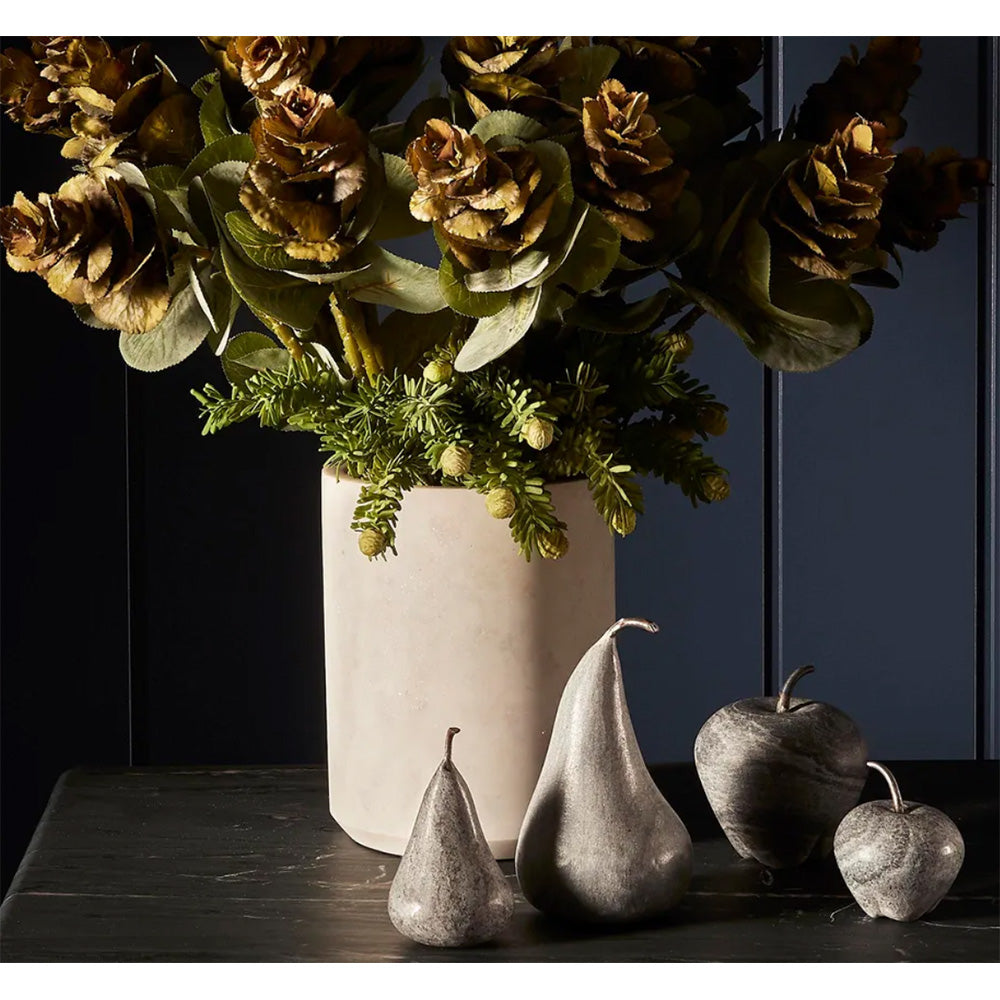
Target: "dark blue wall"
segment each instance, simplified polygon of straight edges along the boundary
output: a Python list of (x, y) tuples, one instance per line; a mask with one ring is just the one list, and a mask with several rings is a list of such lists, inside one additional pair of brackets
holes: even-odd
[[(802, 691), (839, 705), (860, 721), (876, 758), (996, 756), (995, 592), (988, 589), (996, 571), (995, 406), (988, 377), (996, 362), (985, 354), (995, 336), (996, 201), (991, 202), (950, 228), (934, 254), (908, 256), (902, 289), (873, 295), (877, 322), (872, 342), (828, 372), (780, 379), (764, 371), (728, 331), (706, 319), (695, 328), (696, 348), (689, 365), (730, 407), (730, 431), (712, 449), (731, 474), (733, 493), (727, 502), (694, 510), (676, 489), (647, 484), (647, 515), (618, 548), (618, 613), (651, 617), (663, 627), (659, 637), (622, 635), (622, 658), (637, 733), (648, 761), (689, 760), (695, 733), (721, 704), (775, 687), (800, 662), (817, 663)], [(80, 328), (41, 282), (2, 270), (3, 426), (3, 885), (7, 884), (58, 773), (77, 764), (320, 762), (324, 755), (318, 468), (315, 438), (242, 427), (203, 439), (188, 388), (219, 377), (211, 356), (152, 377), (123, 371), (112, 337)], [(995, 42), (937, 37), (925, 41), (924, 72), (907, 112), (912, 142), (952, 145), (995, 158)], [(851, 38), (795, 38), (774, 42), (767, 67), (747, 90), (780, 123), (813, 79), (825, 78)], [(2, 200), (56, 188), (68, 173), (57, 156), (58, 140), (27, 135), (3, 121)], [(193, 80), (205, 67), (188, 40), (157, 39), (157, 50), (184, 80)], [(431, 39), (427, 80), (435, 79), (440, 40)]]

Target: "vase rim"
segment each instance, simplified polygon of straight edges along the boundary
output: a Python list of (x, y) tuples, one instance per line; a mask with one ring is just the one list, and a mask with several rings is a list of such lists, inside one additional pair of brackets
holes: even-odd
[[(336, 481), (358, 486), (366, 485), (366, 481), (351, 476), (334, 466), (324, 465), (322, 469), (322, 476), (328, 476)], [(454, 485), (419, 484), (411, 488), (412, 490), (449, 492), (464, 491), (475, 492), (464, 486), (458, 484)], [(544, 483), (545, 488), (550, 488), (571, 485), (588, 482), (584, 476), (571, 479), (562, 479)]]

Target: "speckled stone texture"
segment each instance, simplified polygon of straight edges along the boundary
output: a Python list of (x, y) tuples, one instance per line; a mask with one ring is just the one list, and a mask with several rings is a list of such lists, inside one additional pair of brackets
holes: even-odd
[(549, 915), (580, 922), (627, 922), (661, 914), (679, 902), (689, 885), (692, 867), (692, 847), (689, 832), (650, 778), (635, 737), (624, 695), (620, 664), (613, 637), (606, 634), (585, 654), (567, 684), (560, 703), (544, 765), (521, 829), (516, 855), (516, 869), (522, 893), (533, 906)]
[(402, 934), (422, 944), (443, 947), (471, 945), (487, 942), (502, 932), (512, 916), (515, 898), (483, 835), (469, 788), (454, 764), (446, 758), (437, 769), (425, 793), (412, 832), (389, 892), (388, 909), (391, 922)]
[(695, 742), (694, 757), (698, 774), (715, 815), (737, 853), (772, 868), (787, 868), (830, 853), (835, 831), (843, 816), (857, 803), (866, 780), (867, 745), (854, 722), (842, 711), (821, 702), (792, 697), (787, 712), (776, 713), (776, 697), (745, 699), (720, 709), (704, 724)]
[(890, 800), (865, 802), (846, 815), (837, 830), (834, 842), (835, 857), (845, 882), (861, 909), (870, 917), (884, 916), (899, 921), (914, 921), (934, 909), (952, 886), (964, 861), (965, 847), (960, 831), (947, 815), (928, 805), (904, 802), (904, 812), (895, 812)]

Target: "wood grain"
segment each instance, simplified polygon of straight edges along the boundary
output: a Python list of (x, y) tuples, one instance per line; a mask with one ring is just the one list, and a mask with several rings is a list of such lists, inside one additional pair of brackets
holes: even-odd
[[(911, 925), (866, 918), (850, 897), (832, 860), (778, 873), (737, 857), (715, 823), (690, 764), (654, 768), (655, 779), (690, 829), (694, 842), (695, 872), (690, 891), (666, 919), (621, 930), (580, 928), (546, 919), (522, 899), (509, 861), (502, 866), (516, 892), (515, 916), (499, 942), (471, 949), (426, 949), (398, 935), (387, 918), (387, 896), (398, 859), (360, 847), (349, 840), (327, 813), (323, 768), (158, 769), (76, 770), (63, 775), (0, 911), (0, 958), (4, 961), (520, 961), (998, 961), (997, 762), (892, 763), (908, 798), (929, 802), (951, 815), (967, 839), (966, 863), (948, 897), (930, 916)], [(882, 794), (872, 782), (870, 798)]]

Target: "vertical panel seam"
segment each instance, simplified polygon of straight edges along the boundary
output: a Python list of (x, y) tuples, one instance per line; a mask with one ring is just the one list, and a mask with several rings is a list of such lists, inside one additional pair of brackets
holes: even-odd
[(980, 38), (979, 53), (979, 143), (982, 154), (992, 162), (992, 183), (979, 204), (979, 300), (977, 342), (976, 580), (975, 585), (975, 758), (997, 758), (998, 664), (997, 604), (998, 546), (998, 424), (997, 401), (998, 325), (998, 257), (1000, 241), (1000, 203), (996, 189), (998, 164), (1000, 160), (1000, 130), (996, 121), (1000, 110), (1000, 38)]
[(134, 660), (133, 653), (133, 613), (132, 590), (133, 585), (132, 562), (132, 530), (131, 445), (131, 423), (129, 417), (130, 402), (129, 395), (129, 369), (123, 365), (124, 438), (125, 506), (125, 574), (126, 593), (125, 598), (126, 632), (126, 683), (128, 718), (128, 764), (131, 768), (135, 764), (133, 681)]
[[(762, 375), (762, 420), (763, 434), (762, 457), (762, 540), (763, 546), (762, 569), (762, 645), (761, 690), (764, 695), (774, 694), (784, 675), (783, 650), (783, 380), (781, 372), (764, 367)], [(766, 39), (764, 58), (763, 104), (764, 128), (769, 132), (782, 128), (784, 121), (784, 49), (782, 35)]]

